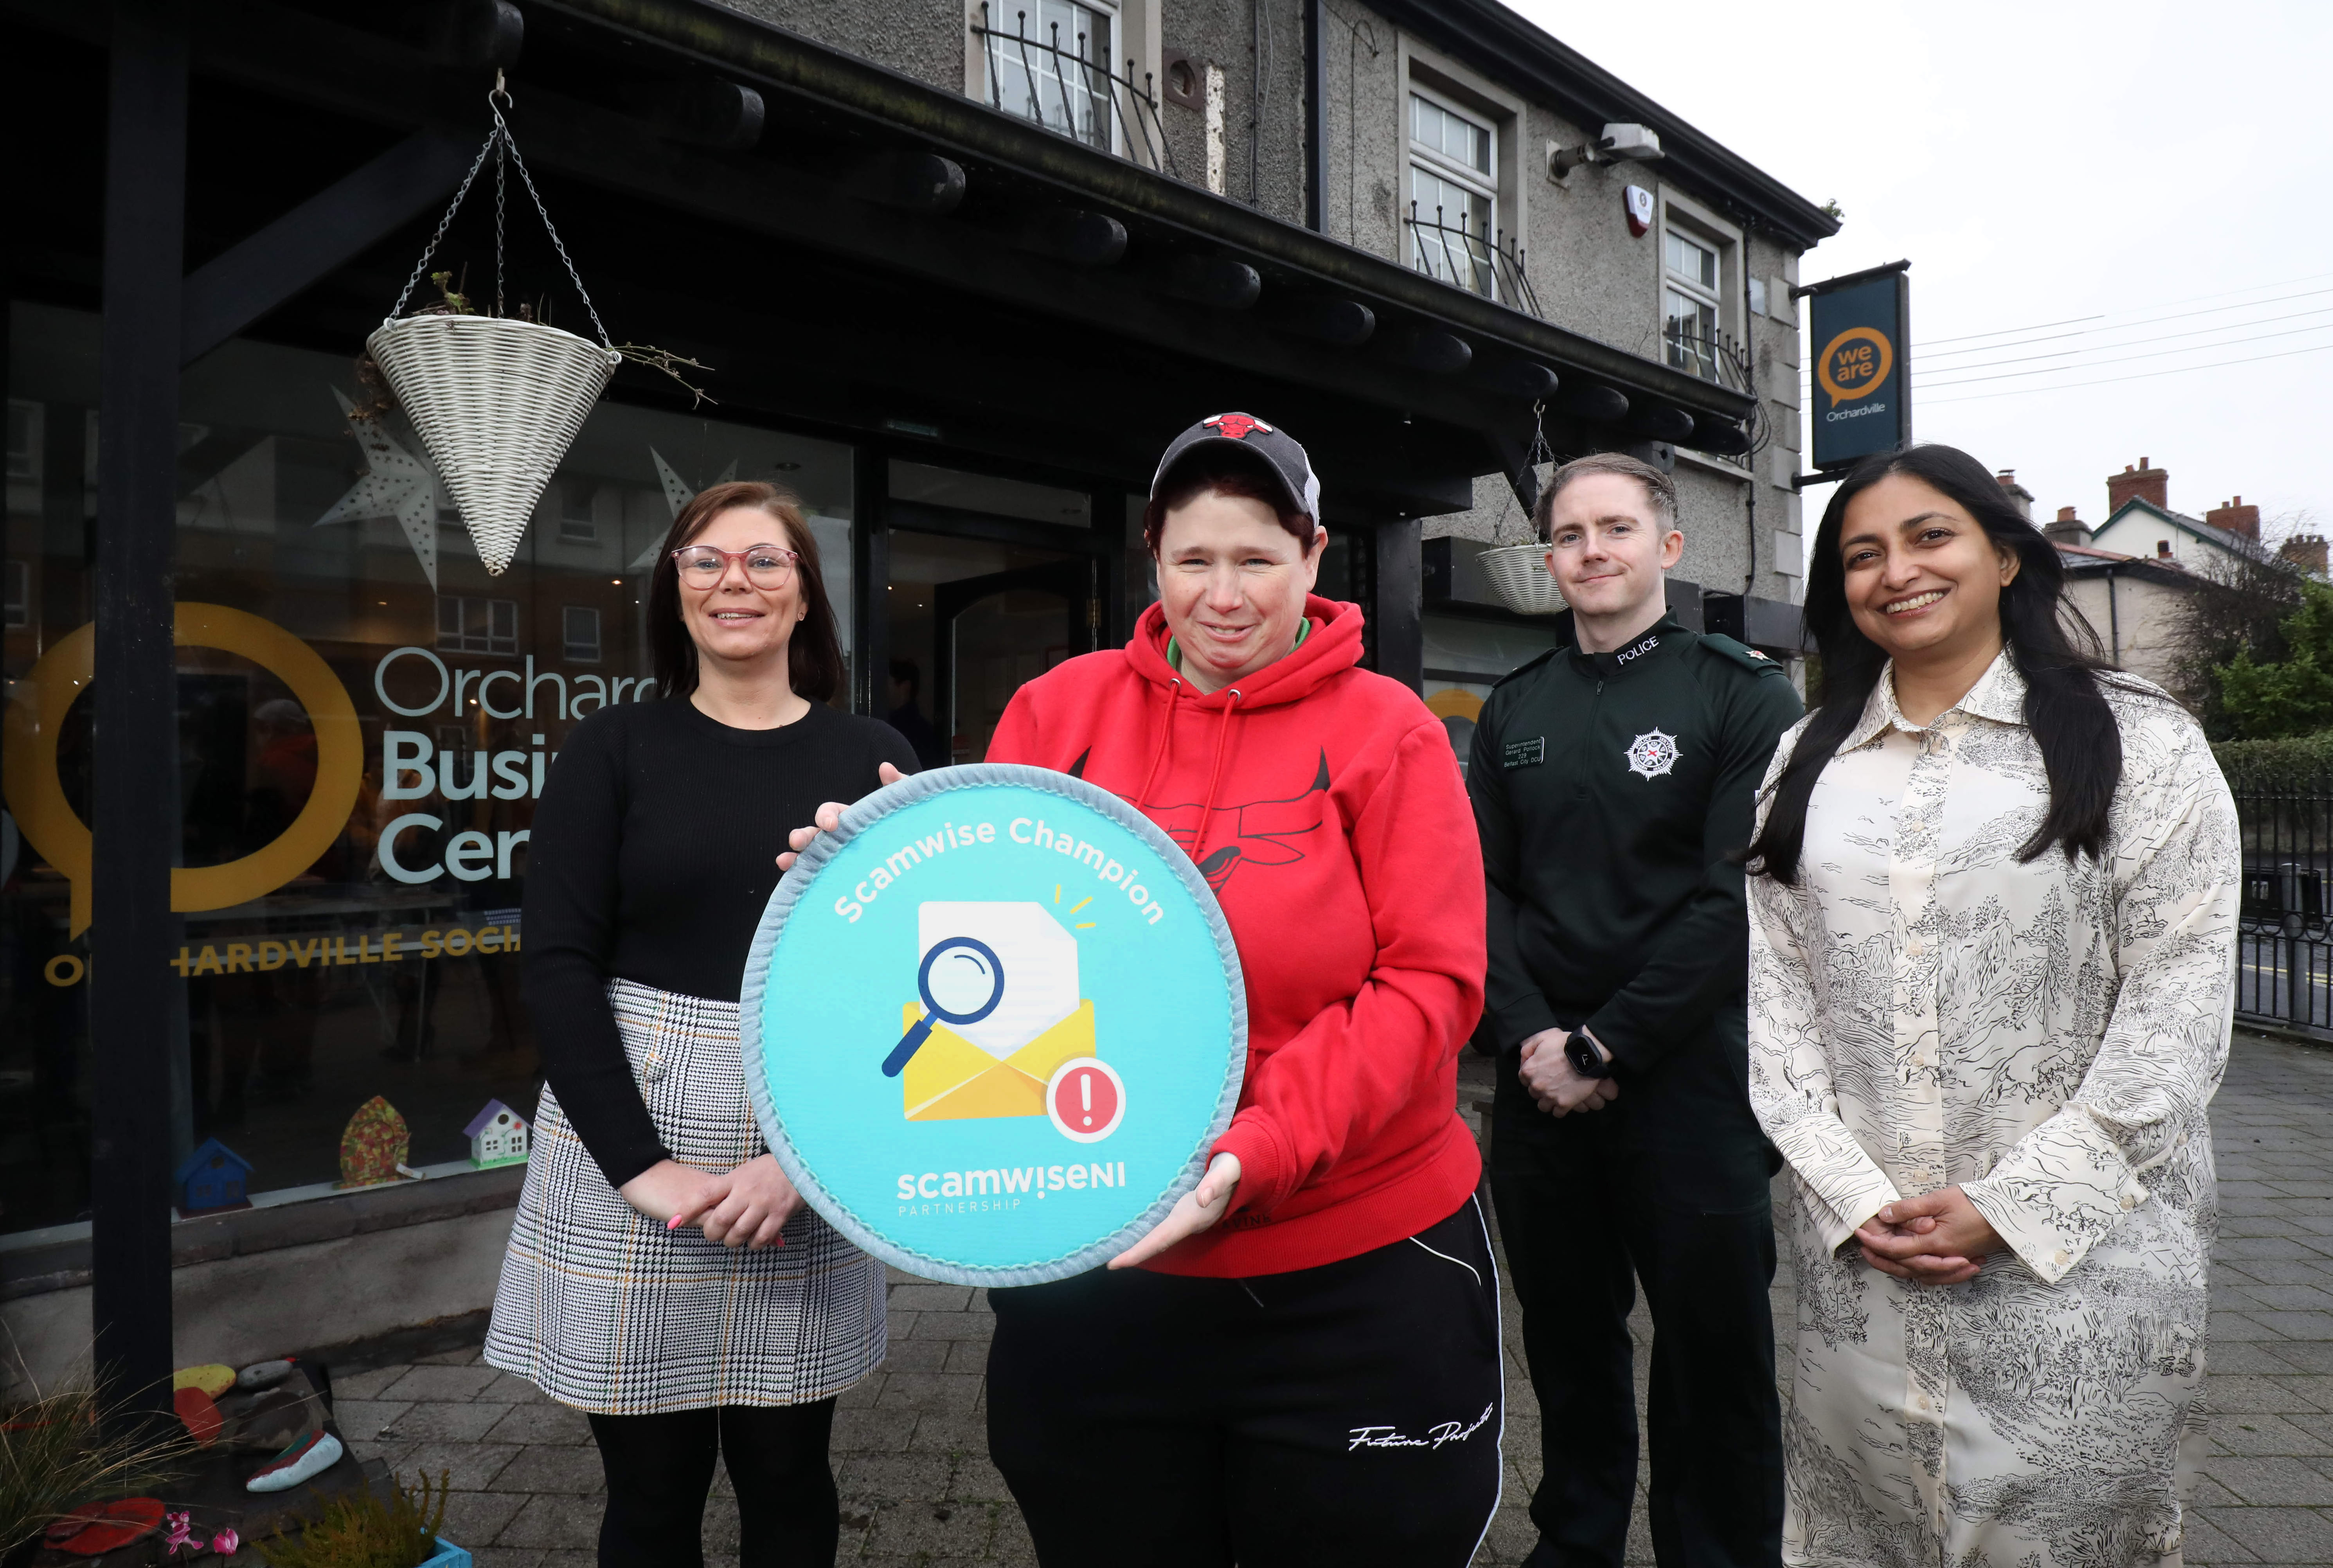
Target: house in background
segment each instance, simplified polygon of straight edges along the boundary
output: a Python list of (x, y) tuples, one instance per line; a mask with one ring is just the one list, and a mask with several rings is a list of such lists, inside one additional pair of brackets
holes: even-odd
[[(2173, 557), (2140, 556), (2098, 546), (2092, 530), (2079, 521), (2075, 506), (2065, 506), (2040, 530), (2056, 546), (2067, 576), (2069, 600), (2096, 633), (2099, 646), (2114, 666), (2164, 686), (2170, 684), (2177, 661), (2185, 601), (2204, 581)], [(2015, 478), (2014, 471), (2003, 469), (1995, 477), (2019, 512), (2031, 521), (2033, 497)], [(2129, 502), (2116, 513), (2119, 517), (2146, 502)]]
[(2137, 465), (2107, 479), (2108, 516), (2085, 542), (2098, 549), (2129, 557), (2174, 562), (2191, 570), (2206, 571), (2272, 559), (2260, 541), (2260, 506), (2242, 503), (2241, 495), (2197, 518), (2168, 508), (2166, 470), (2151, 467), (2144, 456)]

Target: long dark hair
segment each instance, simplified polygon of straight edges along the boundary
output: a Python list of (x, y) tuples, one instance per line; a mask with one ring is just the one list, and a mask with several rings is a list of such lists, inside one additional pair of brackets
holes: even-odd
[(2082, 852), (2102, 857), (2109, 812), (2124, 762), (2119, 731), (2102, 691), (2095, 633), (2070, 631), (2063, 613), (2064, 570), (2054, 545), (2011, 505), (1991, 472), (1963, 451), (1936, 444), (1867, 457), (1850, 471), (1824, 511), (1808, 570), (1804, 615), (1819, 646), (1822, 668), (1821, 699), (1777, 783), (1764, 829), (1744, 854), (1751, 872), (1795, 885), (1802, 851), (1808, 803), (1824, 768), (1854, 728), (1886, 665), (1887, 654), (1857, 627), (1848, 606), (1839, 544), (1847, 509), (1855, 497), (1886, 476), (1902, 475), (1929, 486), (1968, 511), (1995, 545), (2015, 552), (2021, 568), (2001, 594), (2000, 617), (2005, 647), (2026, 686), (2024, 717), (2042, 755), (2051, 796), (2045, 820), (2020, 850), (2020, 861), (2031, 861), (2056, 843), (2071, 860)]
[(677, 515), (658, 558), (651, 582), (648, 611), (649, 637), (658, 689), (663, 697), (686, 697), (696, 688), (699, 679), (697, 650), (682, 617), (677, 569), (670, 553), (693, 542), (721, 513), (742, 507), (761, 509), (782, 524), (787, 546), (799, 553), (796, 575), (806, 616), (793, 630), (789, 647), (790, 682), (793, 692), (812, 702), (828, 703), (841, 687), (845, 669), (833, 611), (824, 586), (816, 541), (795, 495), (775, 486), (762, 482), (736, 481), (713, 486), (698, 493)]

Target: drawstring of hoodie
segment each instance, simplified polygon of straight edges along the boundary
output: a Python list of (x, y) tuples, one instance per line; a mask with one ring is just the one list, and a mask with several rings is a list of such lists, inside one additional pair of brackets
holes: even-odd
[[(1203, 853), (1220, 784), (1233, 715), (1243, 694), (1236, 688), (1231, 688), (1221, 713), (1209, 781), (1190, 854), (1195, 862)], [(1178, 678), (1171, 680), (1157, 742), (1142, 785), (1132, 801), (1138, 810), (1144, 809), (1152, 787), (1170, 753), (1173, 726), (1185, 683)]]
[(1173, 723), (1184, 684), (1178, 677), (1170, 680), (1165, 716), (1160, 730), (1159, 737), (1143, 783), (1133, 801), (1136, 810), (1141, 810), (1146, 803), (1151, 787), (1169, 751)]
[(1228, 736), (1234, 713), (1243, 694), (1236, 688), (1228, 688), (1228, 699), (1221, 711), (1216, 745), (1207, 788), (1191, 855), (1196, 863), (1203, 855), (1222, 774)]

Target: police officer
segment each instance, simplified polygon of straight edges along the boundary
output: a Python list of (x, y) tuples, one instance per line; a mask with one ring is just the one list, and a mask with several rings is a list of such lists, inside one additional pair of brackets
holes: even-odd
[(1782, 668), (1732, 639), (1686, 630), (1666, 611), (1665, 573), (1682, 554), (1674, 482), (1657, 468), (1620, 454), (1599, 454), (1563, 465), (1550, 481), (1535, 516), (1574, 620), (1574, 640), (1500, 681), (1477, 722), (1467, 777), (1487, 865), (1489, 959), (1486, 1012), (1476, 1043), (1499, 1054), (1490, 1175), (1541, 1410), (1543, 1475), (1530, 1512), (1541, 1534), (1529, 1568), (1619, 1568), (1637, 1475), (1629, 1313), (1641, 1279), (1656, 1328), (1650, 1381), (1651, 1528), (1662, 1568), (1770, 1568), (1780, 1562), (1782, 1470), (1769, 1290), (1776, 1262), (1769, 1207), (1770, 1150), (1745, 1097), (1746, 929), (1743, 871), (1731, 856), (1752, 838), (1755, 789), (1781, 736), (1802, 709)]

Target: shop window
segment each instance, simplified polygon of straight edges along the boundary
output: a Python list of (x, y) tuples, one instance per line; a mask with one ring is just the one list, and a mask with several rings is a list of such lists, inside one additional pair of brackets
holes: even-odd
[(1552, 620), (1511, 620), (1429, 614), (1424, 618), (1424, 691), (1427, 708), (1441, 719), (1463, 772), (1467, 765), (1475, 727), (1483, 707), (1496, 681), (1556, 644), (1555, 623)]
[(571, 605), (562, 608), (563, 657), (572, 662), (599, 662), (601, 657), (600, 630), (600, 611), (594, 607)]
[[(538, 794), (576, 724), (611, 703), (654, 699), (644, 610), (649, 572), (678, 507), (722, 477), (774, 481), (800, 496), (821, 550), (846, 657), (851, 655), (852, 449), (836, 442), (604, 399), (591, 411), (510, 568), (489, 578), (426, 476), (370, 470), (336, 393), (353, 398), (350, 344), (322, 351), (239, 341), (222, 345), (186, 383), (180, 493), (233, 525), (178, 527), (171, 567), (179, 601), (239, 611), (305, 645), (330, 688), (300, 691), (260, 660), (269, 647), (178, 647), (180, 723), (154, 745), (154, 787), (184, 800), (182, 864), (214, 891), (179, 912), (167, 980), (178, 988), (173, 1162), (214, 1137), (250, 1166), (246, 1197), (260, 1206), (333, 1193), (342, 1130), (374, 1095), (388, 1100), (410, 1133), (407, 1165), (437, 1176), (469, 1170), (466, 1126), (490, 1098), (532, 1118), (542, 1082), (540, 1057), (517, 983), (530, 830)], [(9, 811), (24, 831), (14, 870), (0, 894), (0, 1234), (74, 1223), (90, 1207), (89, 925), (76, 928), (74, 876), (53, 861), (55, 790), (16, 799), (17, 780), (42, 769), (86, 822), (91, 701), (11, 763)], [(70, 635), (88, 623), (82, 531), (54, 523), (88, 515), (101, 330), (96, 315), (21, 301), (11, 306), (5, 678), (15, 697), (72, 686)], [(267, 886), (215, 879), (282, 839), (321, 792), (332, 804), (331, 840)], [(320, 744), (309, 710), (319, 703), (356, 712), (363, 749), (352, 767)], [(562, 511), (586, 494), (598, 535), (591, 551), (561, 547)], [(427, 450), (394, 414), (386, 430), (408, 456)]]
[(1495, 252), (1499, 246), (1497, 134), (1492, 124), (1444, 99), (1412, 87), (1409, 120), (1411, 265), (1445, 282), (1495, 298), (1499, 293)]
[(561, 542), (570, 544), (597, 544), (600, 536), (594, 507), (596, 494), (592, 486), (576, 481), (561, 485), (561, 507), (559, 520), (559, 535)]
[(516, 601), (443, 595), (437, 601), (437, 645), (441, 649), (506, 654), (518, 652), (518, 606)]

